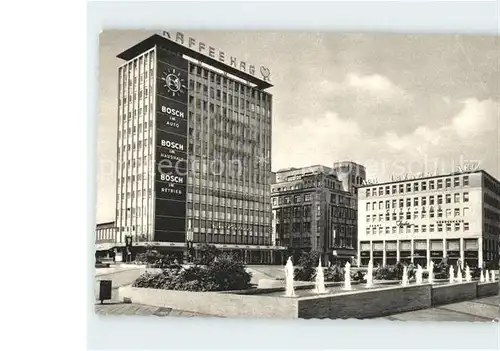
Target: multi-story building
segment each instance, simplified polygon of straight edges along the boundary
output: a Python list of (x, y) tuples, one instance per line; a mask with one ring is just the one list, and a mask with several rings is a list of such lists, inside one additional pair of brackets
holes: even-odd
[(347, 260), (356, 255), (357, 233), (357, 222), (356, 215), (357, 205), (356, 194), (338, 178), (331, 168), (324, 166), (319, 165), (303, 168), (294, 168), (277, 171), (276, 181), (271, 190), (273, 213), (273, 229), (278, 245), (288, 247), (293, 253), (295, 261), (302, 251), (318, 251), (323, 253), (325, 261), (335, 262)]
[(96, 224), (95, 237), (95, 244), (96, 252), (100, 252), (103, 253), (110, 250), (114, 248), (115, 244), (116, 234), (116, 229), (115, 222), (105, 222)]
[(449, 263), (456, 263), (458, 259), (470, 266), (481, 266), (485, 263), (495, 265), (499, 258), (500, 212), (500, 183), (485, 171), (475, 171), (423, 177), (419, 179), (408, 179), (360, 187), (358, 195), (358, 253), (362, 265), (366, 265), (371, 258), (375, 264), (390, 265), (398, 262), (419, 264), (426, 267), (431, 260), (438, 262), (446, 257)]
[(198, 51), (191, 48), (196, 40), (185, 38), (177, 33), (175, 40), (171, 40), (169, 32), (162, 35), (153, 35), (121, 53), (117, 57), (126, 61), (119, 69), (116, 207), (117, 245), (123, 247), (126, 236), (131, 236), (134, 248), (150, 245), (181, 254), (186, 252), (187, 243), (193, 242), (195, 248), (202, 243), (214, 244), (222, 250), (235, 250), (242, 254), (248, 262), (270, 262), (274, 249), (271, 241), (270, 168), (272, 117), (272, 96), (265, 90), (270, 87), (268, 68), (261, 68), (263, 78), (256, 77), (254, 68), (245, 69), (244, 61), (236, 68), (236, 58), (225, 57), (222, 51), (215, 56), (215, 49), (207, 47), (207, 55), (200, 53), (206, 44), (200, 42)]

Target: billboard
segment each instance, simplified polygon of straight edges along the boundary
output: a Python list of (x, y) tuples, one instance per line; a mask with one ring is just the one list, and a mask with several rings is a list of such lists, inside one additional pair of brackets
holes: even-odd
[(161, 242), (184, 242), (186, 238), (185, 228), (186, 222), (187, 158), (188, 104), (188, 62), (181, 57), (158, 48), (157, 54), (156, 99), (155, 113), (156, 117), (155, 166), (155, 226), (154, 241)]

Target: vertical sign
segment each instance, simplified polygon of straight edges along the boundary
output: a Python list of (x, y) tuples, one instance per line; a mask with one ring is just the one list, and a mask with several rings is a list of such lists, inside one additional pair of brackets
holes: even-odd
[(188, 100), (188, 62), (181, 57), (157, 47), (156, 105), (156, 134), (155, 157), (156, 162), (155, 173), (155, 231), (154, 240), (160, 242), (185, 242), (185, 234), (187, 170), (187, 124), (188, 110), (187, 106)]

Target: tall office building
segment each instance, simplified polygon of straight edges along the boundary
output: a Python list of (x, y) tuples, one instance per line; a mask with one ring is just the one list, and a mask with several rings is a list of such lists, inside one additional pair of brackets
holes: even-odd
[(438, 262), (446, 257), (449, 263), (456, 263), (459, 259), (471, 266), (497, 265), (499, 257), (500, 219), (500, 182), (484, 171), (475, 171), (431, 176), (418, 179), (408, 179), (366, 186), (359, 189), (358, 203), (359, 253), (362, 265), (366, 265), (371, 258), (375, 264), (391, 265), (397, 262), (412, 263), (427, 266), (431, 260)]
[(223, 250), (237, 250), (249, 262), (271, 262), (271, 252), (277, 249), (272, 244), (270, 190), (271, 166), (272, 96), (265, 90), (270, 87), (268, 68), (260, 67), (261, 79), (255, 75), (255, 68), (215, 50), (201, 42), (193, 49), (195, 40), (177, 33), (174, 41), (166, 31), (161, 35), (155, 34), (121, 53), (117, 56), (126, 61), (119, 69), (116, 207), (117, 245), (122, 247), (127, 236), (132, 236), (133, 248), (151, 245), (180, 255), (186, 251), (186, 242), (214, 244)]

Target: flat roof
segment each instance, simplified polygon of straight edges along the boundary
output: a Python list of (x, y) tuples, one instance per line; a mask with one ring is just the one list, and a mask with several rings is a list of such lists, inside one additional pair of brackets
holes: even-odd
[(197, 60), (235, 76), (256, 85), (259, 89), (263, 90), (274, 86), (268, 82), (258, 78), (250, 74), (205, 55), (187, 47), (158, 34), (154, 34), (117, 55), (118, 58), (129, 61), (148, 50), (156, 46), (175, 52), (183, 54)]
[(380, 186), (400, 183), (409, 182), (414, 182), (418, 181), (431, 179), (436, 178), (450, 177), (470, 174), (481, 173), (484, 175), (486, 175), (492, 179), (497, 183), (500, 184), (500, 181), (498, 180), (486, 171), (481, 169), (477, 170), (458, 172), (454, 172), (442, 174), (437, 175), (427, 176), (416, 178), (405, 179), (390, 181), (379, 183), (369, 184), (363, 185), (359, 185), (358, 188), (376, 187)]

